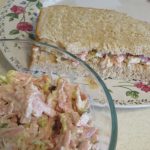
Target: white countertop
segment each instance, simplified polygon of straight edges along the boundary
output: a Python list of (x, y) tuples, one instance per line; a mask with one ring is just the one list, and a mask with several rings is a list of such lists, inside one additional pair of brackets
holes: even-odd
[(149, 143), (150, 137), (150, 110), (148, 107), (147, 109), (123, 110), (119, 110), (117, 111), (118, 121), (118, 138), (117, 149), (115, 150), (150, 150), (150, 141)]

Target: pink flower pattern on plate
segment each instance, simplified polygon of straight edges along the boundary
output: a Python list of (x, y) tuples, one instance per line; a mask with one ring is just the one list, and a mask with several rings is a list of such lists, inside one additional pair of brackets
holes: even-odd
[(33, 28), (32, 24), (31, 24), (27, 22), (19, 22), (17, 25), (17, 29), (23, 31), (27, 32), (28, 31), (32, 31), (33, 29)]
[(134, 86), (140, 89), (145, 92), (150, 92), (150, 85), (147, 85), (141, 82), (137, 82), (139, 83), (135, 83)]
[[(15, 4), (17, 5), (12, 5), (10, 9), (10, 12), (5, 16), (8, 17), (9, 22), (14, 21), (15, 21), (16, 26), (16, 27), (9, 32), (9, 35), (15, 35), (19, 36), (18, 35), (24, 38), (25, 36), (25, 32), (27, 32), (30, 39), (30, 34), (32, 34), (33, 28), (33, 23), (35, 18), (36, 20), (37, 14), (36, 12), (33, 12), (33, 8), (32, 8), (33, 6), (37, 8), (39, 10), (41, 9), (43, 5), (42, 4), (39, 0), (26, 0), (28, 1), (23, 1), (19, 3), (19, 5)], [(27, 18), (28, 16), (29, 17), (28, 19), (30, 20), (27, 20)], [(18, 23), (16, 23), (17, 19), (18, 21)]]
[(20, 14), (25, 12), (25, 8), (21, 6), (17, 6), (15, 5), (9, 9), (11, 10), (11, 11), (16, 14)]

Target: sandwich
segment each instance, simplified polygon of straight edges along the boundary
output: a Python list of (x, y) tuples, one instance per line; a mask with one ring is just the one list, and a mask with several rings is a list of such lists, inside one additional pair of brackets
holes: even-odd
[[(135, 19), (123, 13), (118, 12), (113, 10), (100, 9), (90, 8), (76, 7), (68, 6), (59, 5), (55, 6), (51, 6), (41, 9), (40, 13), (36, 27), (36, 40), (38, 41), (45, 42), (49, 44), (56, 45), (76, 55), (86, 62), (101, 76), (105, 78), (109, 78), (131, 80), (139, 80), (143, 81), (148, 82), (150, 81), (150, 24), (146, 22)], [(47, 57), (47, 54), (44, 56), (43, 52), (40, 52), (40, 48), (35, 48), (35, 47), (31, 50), (33, 51), (32, 56), (31, 68), (36, 64), (41, 64), (42, 62), (40, 58), (46, 62), (53, 57)], [(39, 54), (42, 53), (42, 56)]]

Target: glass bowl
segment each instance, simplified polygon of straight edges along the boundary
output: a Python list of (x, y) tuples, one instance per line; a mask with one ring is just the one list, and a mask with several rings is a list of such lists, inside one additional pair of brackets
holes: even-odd
[[(21, 71), (25, 72), (29, 72), (36, 76), (43, 74), (47, 74), (53, 78), (57, 78), (61, 77), (66, 78), (70, 80), (70, 82), (79, 84), (80, 88), (87, 94), (89, 98), (90, 108), (90, 114), (95, 126), (99, 128), (100, 132), (99, 143), (99, 150), (115, 150), (117, 139), (117, 122), (116, 111), (110, 94), (102, 79), (100, 77), (93, 69), (78, 57), (64, 50), (53, 45), (43, 43), (30, 40), (6, 39), (0, 39), (0, 48), (1, 52), (0, 57), (0, 74), (5, 74), (8, 70), (12, 70), (12, 69)], [(102, 107), (97, 107), (93, 105), (94, 101), (99, 101), (102, 103)]]

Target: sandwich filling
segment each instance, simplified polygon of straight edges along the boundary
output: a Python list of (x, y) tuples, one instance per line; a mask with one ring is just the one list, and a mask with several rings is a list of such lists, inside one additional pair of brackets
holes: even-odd
[(150, 58), (148, 57), (143, 56), (145, 55), (133, 55), (129, 53), (117, 55), (109, 53), (104, 53), (98, 52), (94, 50), (92, 51), (90, 51), (86, 57), (86, 60), (91, 61), (89, 60), (94, 61), (94, 60), (96, 61), (97, 59), (101, 61), (106, 61), (107, 63), (107, 67), (110, 67), (114, 65), (120, 65), (122, 63), (126, 63), (128, 65), (140, 64), (143, 65), (150, 65)]
[[(83, 51), (79, 53), (74, 53), (76, 56), (84, 61), (96, 70), (101, 76), (106, 78), (108, 77), (120, 79), (126, 79), (133, 80), (131, 79), (137, 80), (141, 80), (147, 82), (149, 82), (150, 70), (150, 57), (149, 57), (145, 55), (134, 55), (129, 53), (119, 54), (108, 53), (103, 51), (92, 50), (90, 51)], [(42, 68), (44, 71), (46, 67), (47, 66), (48, 69), (48, 65), (45, 65), (50, 63), (54, 68), (58, 65), (61, 71), (61, 65), (66, 65), (66, 68), (69, 69), (68, 65), (74, 68), (78, 67), (79, 63), (80, 62), (76, 60), (71, 58), (67, 55), (63, 55), (57, 54), (57, 52), (46, 53), (45, 50), (41, 50), (40, 48), (35, 49), (34, 47), (32, 50), (33, 54), (32, 55), (32, 61), (30, 67), (34, 69), (38, 66), (38, 68)]]
[[(85, 61), (91, 61), (96, 63), (100, 61), (102, 64), (106, 64), (103, 66), (111, 67), (115, 65), (116, 65), (120, 66), (122, 63), (126, 63), (129, 66), (133, 65), (138, 64), (149, 66), (150, 66), (150, 57), (146, 57), (143, 55), (133, 55), (129, 53), (116, 55), (117, 54), (106, 53), (98, 52), (95, 50), (94, 50), (87, 52), (83, 52), (76, 54), (74, 54), (82, 60)], [(70, 60), (72, 61), (74, 65), (78, 65), (79, 63), (74, 62), (76, 61)]]
[[(111, 67), (114, 65), (118, 65), (119, 67), (122, 63), (126, 63), (128, 66), (132, 65), (139, 64), (147, 66), (150, 66), (150, 57), (147, 57), (143, 55), (133, 55), (129, 53), (123, 54), (118, 54), (120, 55), (115, 54), (99, 52), (96, 50), (94, 50), (90, 51), (84, 51), (79, 53), (73, 54), (75, 55), (80, 58), (80, 59), (84, 61), (89, 62), (89, 61), (95, 63), (99, 62), (107, 64), (104, 66)], [(50, 61), (54, 63), (64, 61), (71, 61), (74, 65), (78, 65), (80, 63), (73, 60), (71, 59), (66, 56), (60, 56), (60, 57), (56, 54), (51, 54), (47, 55), (43, 52), (45, 51), (40, 50), (39, 47), (34, 47), (33, 51), (34, 53), (39, 52), (41, 53), (38, 55), (38, 59), (42, 62), (46, 60), (47, 56)], [(32, 59), (35, 60), (35, 58)]]

